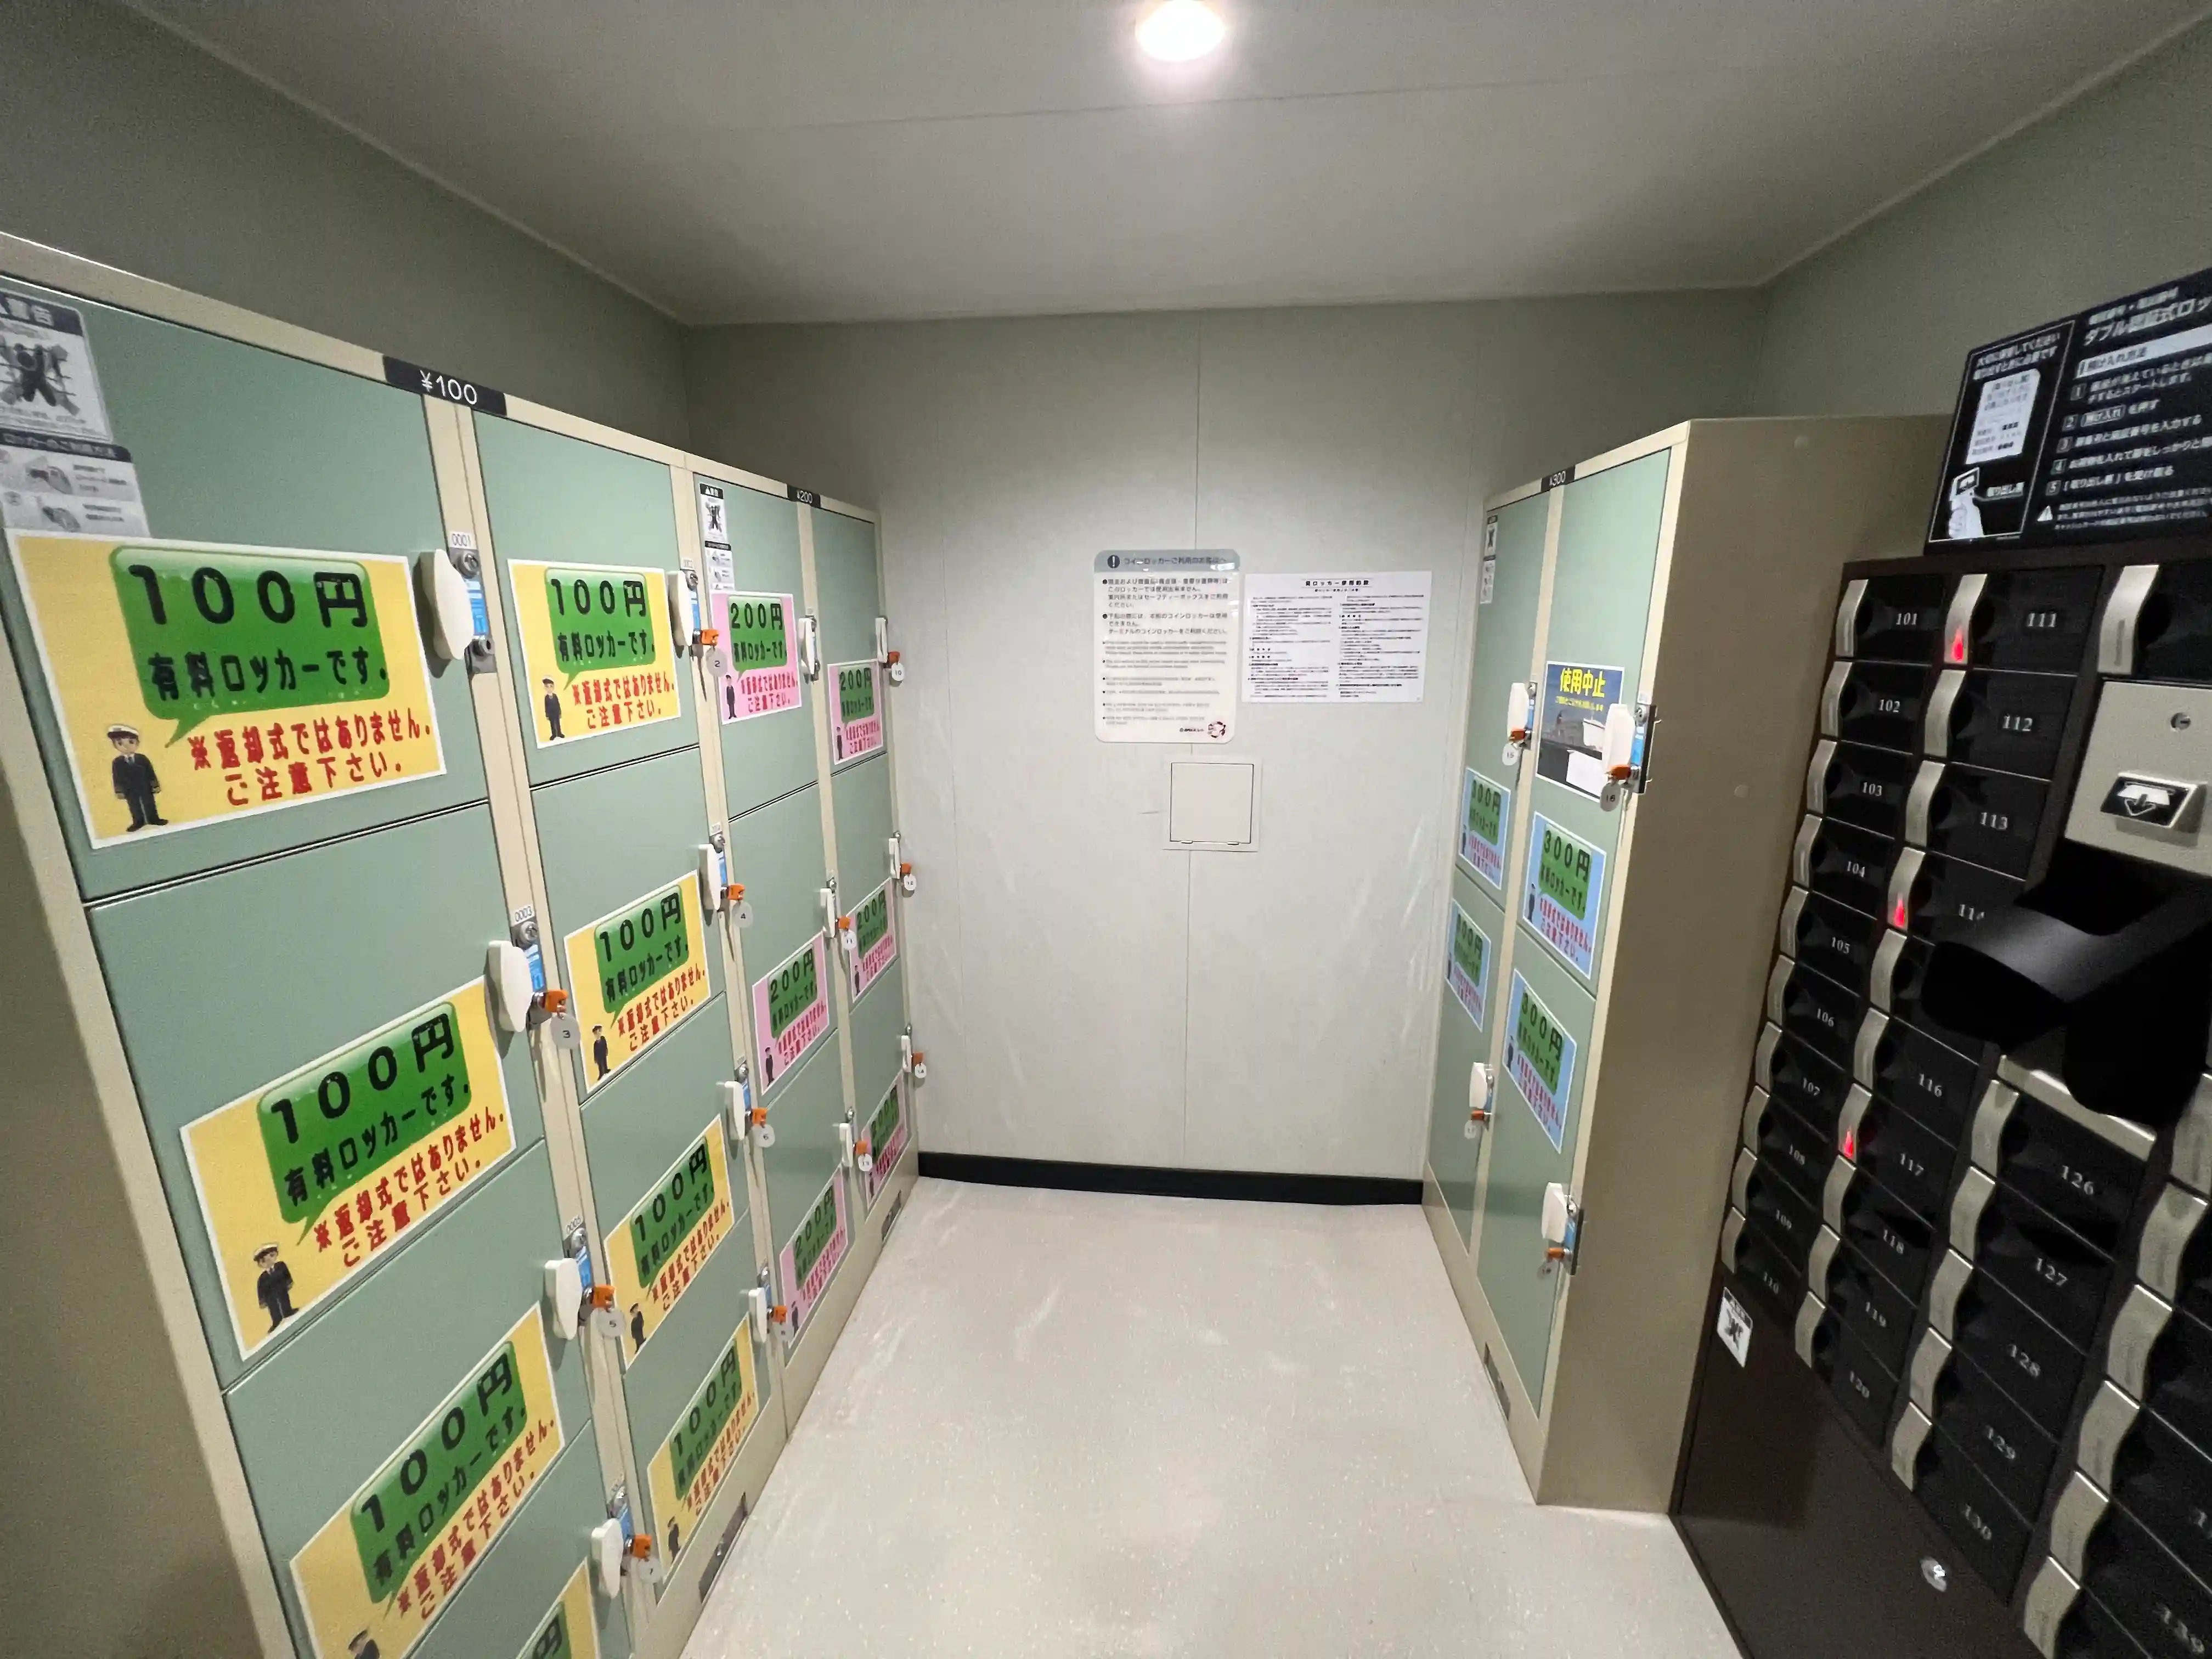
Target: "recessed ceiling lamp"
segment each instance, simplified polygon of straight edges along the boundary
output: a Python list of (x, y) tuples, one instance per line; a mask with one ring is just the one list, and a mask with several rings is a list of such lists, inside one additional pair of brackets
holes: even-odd
[(1207, 55), (1219, 46), (1226, 34), (1226, 26), (1220, 15), (1201, 0), (1164, 0), (1139, 23), (1135, 33), (1140, 47), (1150, 56), (1168, 62), (1188, 62)]

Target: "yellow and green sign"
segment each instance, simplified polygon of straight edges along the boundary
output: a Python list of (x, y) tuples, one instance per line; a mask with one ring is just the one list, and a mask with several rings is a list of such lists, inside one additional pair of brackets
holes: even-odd
[(564, 1589), (516, 1659), (599, 1659), (599, 1652), (595, 1611), (587, 1565), (579, 1565)]
[(626, 1361), (634, 1360), (735, 1224), (734, 1204), (723, 1133), (719, 1120), (710, 1123), (695, 1143), (611, 1232), (605, 1255), (623, 1330), (623, 1349)]
[(433, 1212), (481, 1178), (514, 1147), (514, 1135), (483, 981), (477, 978), (184, 1127), (182, 1136), (241, 1357), (252, 1356), (289, 1320), (331, 1295)]
[(289, 1569), (319, 1659), (344, 1659), (373, 1644), (381, 1659), (403, 1659), (484, 1557), (552, 1464), (565, 1441), (541, 1316), (534, 1306), (292, 1559)]
[(648, 1478), (654, 1522), (660, 1531), (664, 1560), (672, 1570), (696, 1535), (698, 1522), (712, 1502), (757, 1415), (758, 1406), (750, 1324), (742, 1322), (649, 1463)]
[(606, 566), (565, 566), (518, 561), (508, 565), (532, 735), (541, 747), (678, 718), (682, 702), (667, 614), (665, 571)]
[(564, 949), (580, 1031), (587, 1091), (619, 1070), (708, 1000), (711, 991), (696, 877), (687, 875), (564, 937)]
[(407, 561), (396, 556), (11, 533), (8, 538), (89, 840), (97, 847), (441, 775), (444, 763)]

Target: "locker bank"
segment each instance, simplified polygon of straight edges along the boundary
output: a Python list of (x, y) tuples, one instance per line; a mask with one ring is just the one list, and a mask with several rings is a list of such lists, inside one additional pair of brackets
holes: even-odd
[(23, 0), (0, 21), (15, 72), (0, 118), (0, 925), (8, 940), (0, 1196), (9, 1274), (0, 1650), (49, 1659), (734, 1659), (735, 1655), (1606, 1655), (1671, 1659), (2202, 1659), (2212, 1626), (2212, 25), (2195, 4), (1395, 8), (1166, 0), (1103, 7), (274, 8), (242, 0)]

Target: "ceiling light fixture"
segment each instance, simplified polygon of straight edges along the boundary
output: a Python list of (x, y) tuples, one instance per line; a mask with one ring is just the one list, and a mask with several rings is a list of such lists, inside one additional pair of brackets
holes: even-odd
[(1164, 0), (1139, 22), (1135, 32), (1139, 46), (1150, 56), (1167, 62), (1182, 63), (1204, 57), (1219, 46), (1226, 33), (1226, 26), (1220, 15), (1201, 0)]

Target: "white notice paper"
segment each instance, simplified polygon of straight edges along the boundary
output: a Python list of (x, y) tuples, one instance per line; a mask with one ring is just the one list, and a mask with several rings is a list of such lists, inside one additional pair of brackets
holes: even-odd
[(1233, 738), (1236, 705), (1235, 661), (1241, 591), (1238, 555), (1231, 550), (1182, 552), (1115, 551), (1097, 554), (1094, 562), (1095, 734), (1103, 742), (1226, 744)]
[(1990, 381), (1983, 385), (1966, 459), (1970, 465), (2019, 456), (2025, 447), (2040, 377), (2039, 369), (2031, 368)]
[(1423, 698), (1431, 574), (1418, 572), (1251, 575), (1248, 578), (1243, 697), (1247, 702), (1415, 702)]

